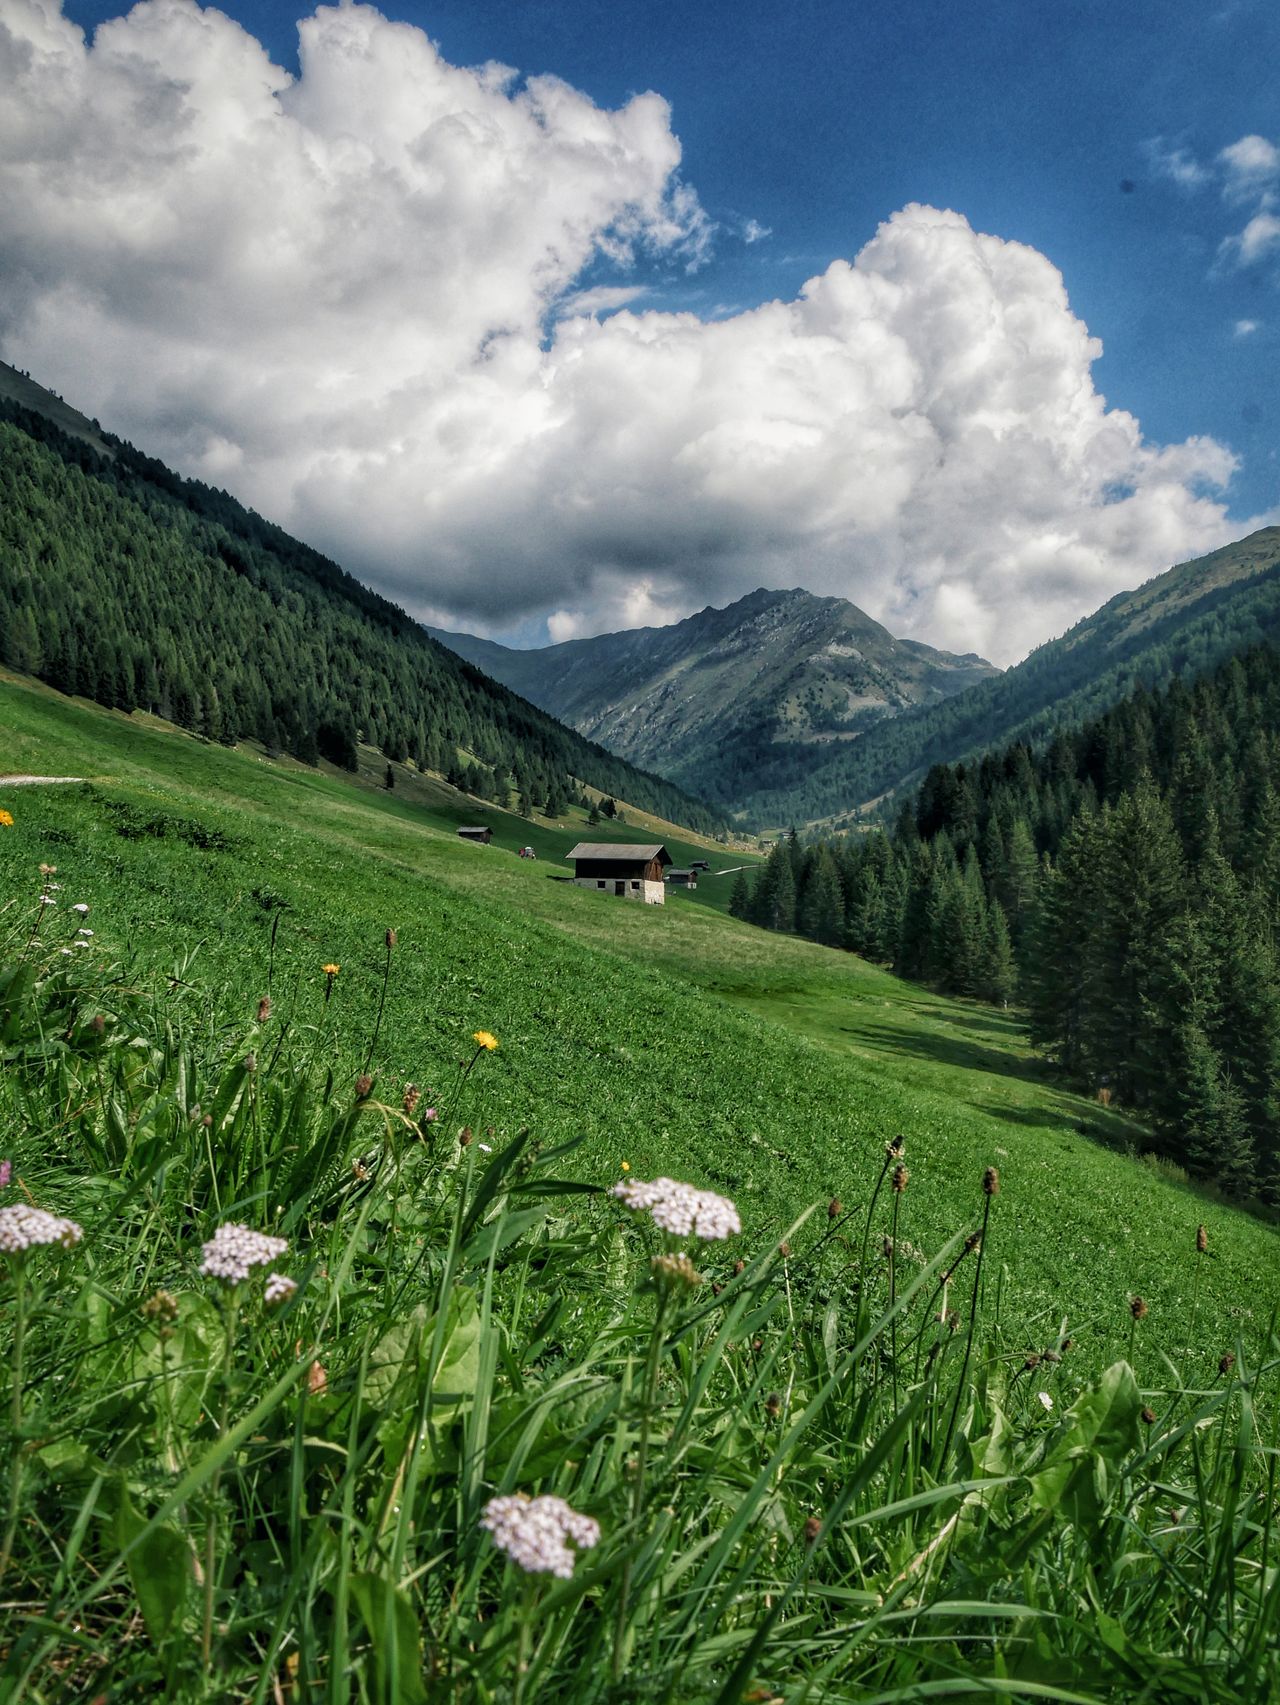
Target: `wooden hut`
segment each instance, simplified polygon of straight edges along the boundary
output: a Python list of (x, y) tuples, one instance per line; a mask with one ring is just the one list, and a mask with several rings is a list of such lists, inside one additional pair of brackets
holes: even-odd
[(652, 904), (665, 903), (664, 869), (675, 862), (662, 844), (579, 843), (565, 856), (575, 864), (574, 884), (614, 896)]
[(487, 826), (460, 826), (457, 831), (459, 837), (472, 842), (488, 845), (492, 837), (492, 829)]
[(689, 889), (697, 889), (697, 872), (694, 868), (682, 869), (673, 868), (666, 872), (666, 880), (668, 884)]

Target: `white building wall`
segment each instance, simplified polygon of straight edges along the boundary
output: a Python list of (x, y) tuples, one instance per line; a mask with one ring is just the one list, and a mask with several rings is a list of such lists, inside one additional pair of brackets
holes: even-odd
[[(629, 879), (625, 883), (623, 898), (648, 904), (665, 904), (665, 886), (663, 882), (657, 881)], [(621, 879), (612, 878), (605, 879), (574, 877), (574, 885), (616, 898), (616, 882)]]

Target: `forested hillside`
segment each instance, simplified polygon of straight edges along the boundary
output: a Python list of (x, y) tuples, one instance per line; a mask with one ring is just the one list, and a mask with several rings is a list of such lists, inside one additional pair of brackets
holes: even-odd
[(311, 763), (321, 757), (354, 768), (357, 737), (504, 803), (509, 789), (539, 804), (566, 796), (574, 779), (704, 833), (718, 830), (718, 815), (662, 779), (647, 775), (560, 725), (436, 644), (409, 616), (224, 493), (185, 479), (108, 435), (109, 458), (12, 400), (0, 402), (0, 662), (61, 689), (127, 711), (143, 707), (226, 744), (247, 737)]
[(836, 817), (922, 776), (930, 764), (958, 761), (1015, 738), (1036, 741), (1100, 715), (1140, 686), (1155, 690), (1178, 674), (1190, 676), (1280, 632), (1280, 527), (1269, 527), (1197, 560), (1176, 566), (1133, 591), (1117, 596), (1065, 635), (1037, 649), (1024, 662), (941, 703), (909, 710), (830, 750), (821, 766), (814, 766), (810, 750), (798, 780), (797, 753), (784, 742), (758, 749), (736, 781), (753, 821), (778, 824)]
[(1032, 1037), (1074, 1079), (1148, 1118), (1163, 1152), (1232, 1189), (1280, 1202), (1280, 972), (1275, 939), (1280, 907), (1280, 649), (1262, 645), (1189, 686), (1177, 678), (1158, 695), (1141, 690), (1077, 731), (1061, 733), (1039, 751), (1019, 742), (972, 765), (936, 766), (892, 832), (803, 849), (792, 839), (775, 849), (752, 891), (742, 879), (733, 910), (757, 922), (839, 944), (949, 990), (1003, 1003), (1017, 993), (1029, 1006)]

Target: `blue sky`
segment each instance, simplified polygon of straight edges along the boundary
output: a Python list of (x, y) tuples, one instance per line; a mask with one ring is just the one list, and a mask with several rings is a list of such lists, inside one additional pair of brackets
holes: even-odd
[[(597, 285), (632, 292), (626, 307), (729, 323), (765, 302), (791, 303), (836, 260), (854, 261), (884, 222), (913, 203), (961, 214), (972, 232), (1037, 250), (1061, 275), (1073, 314), (1104, 347), (1091, 378), (1109, 408), (1137, 416), (1143, 443), (1169, 452), (1157, 471), (1131, 459), (1078, 503), (1096, 509), (1135, 492), (1150, 509), (1091, 531), (1074, 508), (1036, 533), (1021, 515), (1003, 527), (1026, 566), (1016, 589), (1024, 615), (1005, 638), (1003, 661), (1146, 573), (1280, 506), (1280, 246), (1269, 226), (1279, 187), (1259, 150), (1280, 145), (1280, 10), (1265, 0), (1211, 7), (1137, 0), (1129, 4), (834, 4), (827, 0), (617, 6), (597, 0), (448, 1), (383, 7), (384, 16), (423, 29), (453, 68), (499, 60), (522, 74), (507, 98), (548, 72), (606, 111), (649, 89), (664, 97), (681, 153), (678, 177), (699, 203), (697, 242), (653, 234), (661, 221), (647, 202), (638, 241), (591, 243), (542, 301), (544, 352), (572, 295)], [(216, 477), (225, 443), (226, 483), (338, 553), (425, 616), (526, 639), (671, 618), (763, 583), (804, 583), (853, 596), (900, 631), (995, 653), (1011, 579), (981, 587), (976, 538), (960, 563), (913, 582), (904, 565), (914, 553), (945, 556), (944, 529), (900, 526), (892, 539), (860, 510), (821, 529), (764, 513), (709, 479), (670, 508), (689, 520), (663, 539), (661, 491), (643, 509), (653, 554), (605, 509), (632, 501), (612, 469), (576, 501), (593, 514), (590, 528), (539, 539), (576, 565), (563, 585), (539, 574), (499, 540), (468, 566), (462, 522), (448, 516), (448, 545), (415, 559), (408, 518), (376, 543), (356, 536), (308, 469), (275, 486), (243, 469), (260, 466), (227, 398), (237, 380), (231, 365), (182, 425), (172, 397), (151, 415), (137, 406), (125, 424), (191, 469)], [(297, 5), (275, 1), (222, 8), (282, 66), (298, 73)], [(11, 358), (36, 348), (51, 308), (34, 303), (3, 330)], [(1206, 508), (1223, 464), (1186, 448), (1206, 436), (1238, 464)], [(89, 31), (120, 9), (72, 0), (65, 16)], [(671, 464), (688, 464), (692, 429), (658, 422), (653, 435), (671, 430)], [(1031, 423), (1009, 468), (1029, 470), (1042, 427)], [(90, 402), (123, 404), (120, 378), (88, 386)], [(877, 280), (932, 261), (876, 261)], [(1150, 493), (1173, 477), (1182, 494), (1161, 508)], [(1051, 383), (1069, 391), (1072, 356)], [(717, 377), (699, 355), (703, 394)], [(80, 253), (66, 268), (107, 266)], [(545, 515), (549, 488), (528, 497)], [(992, 309), (972, 303), (979, 331)], [(1253, 155), (1223, 156), (1253, 138)], [(513, 508), (511, 537), (527, 524)]]

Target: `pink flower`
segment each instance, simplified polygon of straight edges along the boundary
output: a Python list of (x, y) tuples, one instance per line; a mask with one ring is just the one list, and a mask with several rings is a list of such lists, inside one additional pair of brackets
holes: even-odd
[(0, 1189), (6, 1188), (10, 1182), (12, 1171), (12, 1163), (8, 1160), (4, 1160), (0, 1165)]

